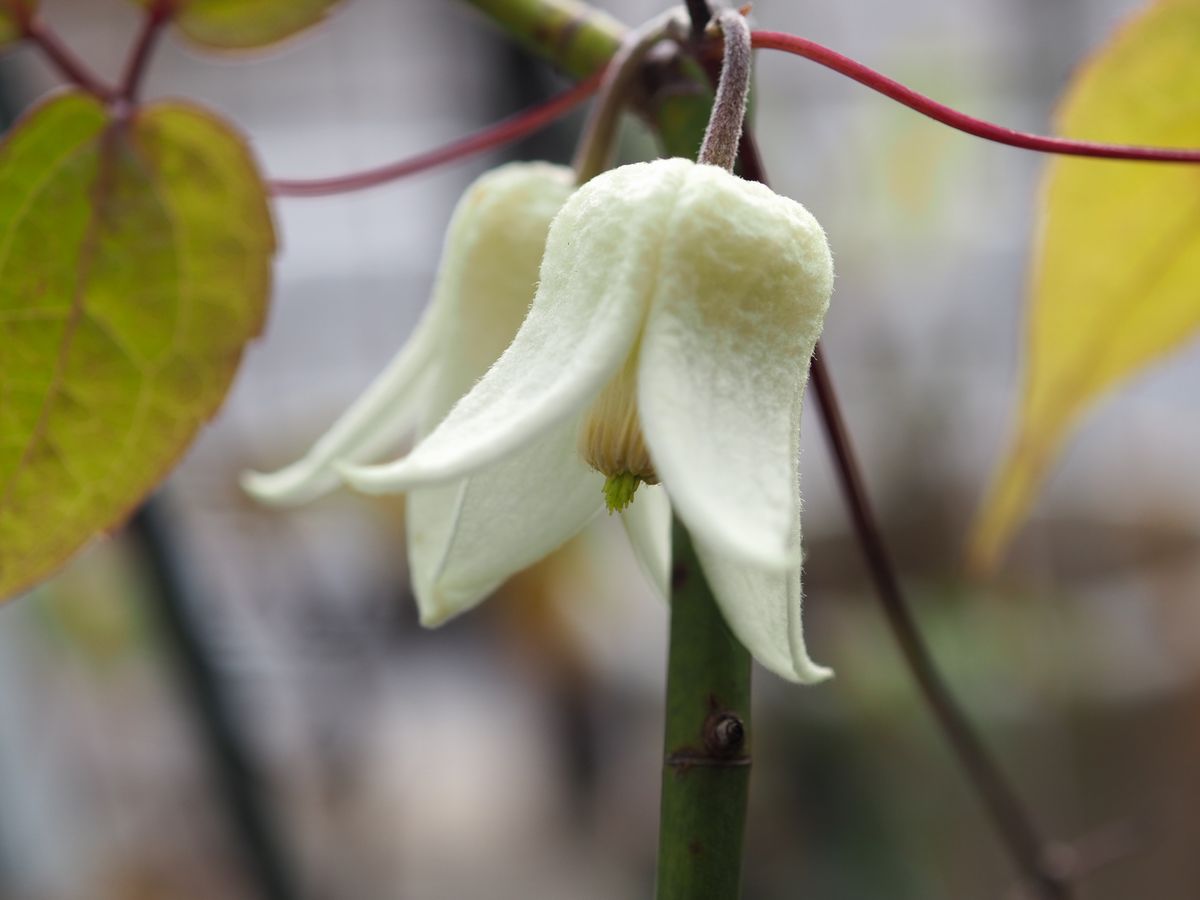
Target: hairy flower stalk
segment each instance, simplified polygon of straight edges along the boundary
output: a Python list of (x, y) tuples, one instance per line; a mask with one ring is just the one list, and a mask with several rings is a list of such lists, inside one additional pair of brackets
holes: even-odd
[(733, 170), (737, 157), (751, 82), (752, 60), (751, 32), (743, 16), (737, 11), (726, 9), (717, 14), (716, 22), (723, 36), (724, 56), (713, 109), (698, 158), (699, 162), (719, 166), (729, 171)]

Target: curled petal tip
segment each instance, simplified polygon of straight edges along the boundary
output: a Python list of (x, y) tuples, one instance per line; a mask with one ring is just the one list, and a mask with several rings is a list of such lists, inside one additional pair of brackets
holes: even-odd
[(835, 673), (831, 668), (819, 665), (809, 660), (797, 661), (794, 668), (793, 677), (789, 679), (797, 683), (807, 685), (816, 685), (832, 679)]
[(411, 454), (400, 459), (378, 464), (360, 464), (347, 461), (337, 461), (332, 464), (333, 471), (349, 486), (363, 493), (372, 494), (407, 493), (420, 488), (434, 487), (455, 481), (461, 477), (461, 473), (456, 469), (443, 466), (421, 460)]
[(769, 641), (764, 643), (750, 642), (747, 647), (760, 664), (775, 674), (792, 683), (808, 686), (818, 685), (833, 678), (835, 674), (831, 668), (815, 663), (808, 655), (801, 637), (798, 647), (793, 647), (789, 655), (781, 655)]
[(295, 467), (291, 466), (273, 473), (265, 473), (254, 471), (244, 471), (239, 477), (239, 484), (242, 490), (260, 502), (280, 506), (299, 505), (312, 499), (327, 490), (328, 486), (319, 484), (318, 479), (310, 473), (297, 473)]
[(431, 605), (421, 604), (419, 607), (418, 622), (425, 629), (435, 629), (441, 626), (454, 617), (454, 611), (447, 609), (440, 605)]
[(361, 492), (371, 494), (399, 493), (408, 489), (410, 485), (407, 479), (396, 475), (398, 464), (394, 462), (380, 465), (365, 465), (342, 462), (334, 462), (333, 468), (341, 479), (352, 488)]

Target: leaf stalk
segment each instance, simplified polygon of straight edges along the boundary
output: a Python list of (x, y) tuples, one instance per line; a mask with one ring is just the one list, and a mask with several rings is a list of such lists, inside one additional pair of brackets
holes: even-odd
[(118, 92), (92, 72), (89, 68), (41, 18), (34, 16), (22, 22), (22, 33), (24, 38), (38, 48), (46, 58), (60, 73), (68, 81), (84, 91), (91, 94), (106, 103), (111, 102), (117, 97)]

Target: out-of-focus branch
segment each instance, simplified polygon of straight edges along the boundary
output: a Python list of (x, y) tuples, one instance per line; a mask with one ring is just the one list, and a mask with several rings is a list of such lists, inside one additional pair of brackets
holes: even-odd
[(130, 48), (119, 92), (119, 98), (129, 104), (135, 103), (148, 65), (163, 29), (174, 15), (175, 7), (173, 0), (157, 0), (144, 11), (142, 27)]
[(997, 834), (1031, 890), (1045, 900), (1067, 900), (1073, 895), (1068, 878), (1056, 869), (1026, 807), (947, 686), (916, 623), (869, 501), (857, 458), (819, 345), (812, 361), (811, 382), (834, 457), (834, 464), (859, 544), (887, 622), (923, 698), (975, 792), (988, 812)]
[(174, 537), (157, 498), (144, 504), (131, 520), (128, 534), (141, 555), (153, 596), (148, 598), (165, 648), (177, 670), (180, 689), (208, 757), (216, 787), (233, 837), (244, 859), (247, 875), (259, 900), (297, 900), (300, 895), (275, 822), (266, 805), (250, 751), (222, 680), (211, 659), (190, 594), (191, 587), (183, 574)]
[(598, 10), (576, 0), (466, 0), (523, 46), (553, 63), (565, 73), (575, 78), (584, 78), (605, 67), (618, 48), (626, 30), (625, 26)]
[(23, 24), (23, 37), (38, 48), (47, 59), (63, 76), (66, 80), (83, 90), (106, 102), (115, 98), (117, 91), (92, 72), (87, 66), (61, 39), (51, 28), (35, 15)]
[(1175, 163), (1200, 163), (1200, 149), (1111, 144), (1040, 135), (1019, 131), (971, 116), (932, 99), (859, 62), (811, 40), (794, 35), (769, 31), (754, 31), (753, 37), (754, 48), (780, 50), (807, 59), (847, 77), (917, 112), (954, 129), (993, 142), (1042, 153), (1109, 159)]
[(296, 197), (319, 197), (346, 193), (378, 186), (513, 142), (559, 119), (587, 99), (598, 87), (602, 75), (600, 70), (567, 90), (538, 105), (450, 143), (399, 161), (374, 168), (330, 177), (311, 179), (278, 179), (271, 181), (269, 187), (275, 196)]

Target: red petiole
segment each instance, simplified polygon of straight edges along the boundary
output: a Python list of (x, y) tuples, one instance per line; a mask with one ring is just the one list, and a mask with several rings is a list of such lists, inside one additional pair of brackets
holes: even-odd
[(752, 40), (754, 48), (784, 51), (810, 60), (848, 77), (924, 115), (950, 127), (993, 142), (1045, 153), (1113, 159), (1167, 162), (1200, 162), (1200, 150), (1116, 145), (1044, 136), (1017, 131), (970, 116), (937, 102), (854, 60), (810, 40), (789, 34), (769, 31), (753, 31)]
[[(919, 93), (861, 63), (805, 38), (779, 32), (753, 31), (752, 37), (755, 48), (778, 50), (801, 56), (846, 76), (942, 124), (989, 141), (1044, 153), (1125, 160), (1200, 163), (1200, 150), (1115, 145), (1038, 135), (1014, 130), (967, 115)], [(376, 169), (323, 179), (274, 181), (271, 186), (279, 196), (322, 196), (372, 187), (510, 143), (551, 123), (595, 91), (599, 75), (594, 75), (574, 88), (479, 132), (434, 150)]]
[(24, 38), (36, 46), (70, 83), (106, 102), (114, 100), (117, 96), (117, 90), (106, 84), (90, 70), (56, 34), (38, 18), (34, 17), (22, 22), (22, 33)]
[(373, 187), (511, 143), (552, 123), (580, 104), (597, 90), (604, 72), (600, 71), (547, 101), (520, 112), (486, 128), (438, 148), (395, 163), (355, 173), (327, 178), (306, 180), (275, 180), (270, 183), (271, 191), (278, 196), (309, 197), (339, 194)]
[[(1026, 133), (975, 118), (936, 101), (836, 51), (805, 38), (781, 32), (759, 30), (752, 33), (753, 47), (790, 53), (820, 64), (947, 126), (993, 142), (1043, 153), (1121, 160), (1186, 163), (1200, 162), (1200, 150), (1107, 144)], [(438, 148), (387, 165), (363, 171), (319, 179), (286, 179), (270, 182), (270, 189), (278, 196), (302, 197), (325, 196), (370, 188), (509, 144), (556, 121), (596, 91), (603, 73), (597, 72), (572, 88), (496, 124)], [(37, 46), (71, 83), (107, 102), (134, 100), (155, 40), (173, 10), (172, 0), (160, 0), (148, 9), (145, 25), (132, 50), (120, 88), (114, 88), (99, 80), (43, 22), (33, 17), (24, 23), (24, 36)]]

